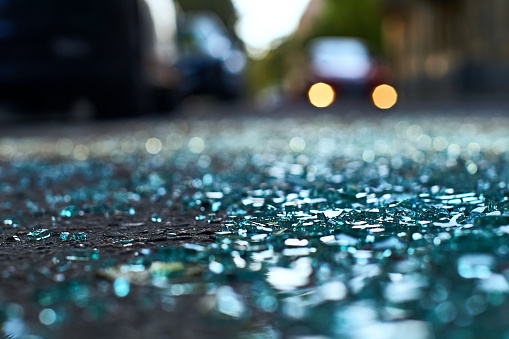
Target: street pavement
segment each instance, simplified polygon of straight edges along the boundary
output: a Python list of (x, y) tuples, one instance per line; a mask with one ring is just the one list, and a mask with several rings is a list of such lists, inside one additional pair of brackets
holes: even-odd
[(364, 102), (339, 103), (322, 110), (303, 103), (264, 107), (235, 103), (224, 104), (197, 98), (185, 102), (176, 112), (113, 120), (90, 120), (80, 116), (57, 120), (54, 114), (30, 117), (4, 112), (0, 117), (0, 197), (1, 255), (0, 313), (4, 334), (11, 338), (141, 338), (288, 338), (306, 335), (332, 338), (341, 336), (364, 337), (386, 332), (386, 337), (477, 337), (484, 332), (494, 337), (504, 334), (508, 324), (502, 319), (509, 307), (507, 275), (507, 198), (509, 147), (509, 114), (503, 105), (463, 104), (402, 104), (391, 110), (379, 110)]

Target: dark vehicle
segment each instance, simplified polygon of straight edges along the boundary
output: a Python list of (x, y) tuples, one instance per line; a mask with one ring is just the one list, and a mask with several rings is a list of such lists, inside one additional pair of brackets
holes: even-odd
[(381, 64), (371, 56), (370, 52), (366, 44), (362, 40), (354, 38), (336, 37), (315, 38), (310, 44), (309, 50), (310, 56), (310, 69), (308, 77), (308, 82), (309, 86), (321, 82), (325, 83), (333, 87), (337, 95), (364, 96), (369, 95), (376, 86), (383, 84), (390, 84), (392, 81), (392, 72), (388, 67)]
[(211, 94), (224, 99), (233, 99), (241, 95), (244, 89), (244, 71), (246, 63), (245, 53), (229, 35), (221, 20), (214, 14), (206, 12), (186, 13), (183, 28), (180, 34), (180, 47), (182, 54), (180, 62), (180, 70), (183, 76), (183, 95), (204, 94)]
[(49, 108), (64, 109), (78, 98), (90, 98), (95, 105), (98, 116), (122, 116), (142, 113), (155, 108), (159, 103), (159, 109), (166, 108), (172, 103), (180, 78), (176, 65), (178, 55), (177, 34), (177, 7), (171, 0), (0, 0), (0, 100), (20, 104), (29, 109), (43, 110)]

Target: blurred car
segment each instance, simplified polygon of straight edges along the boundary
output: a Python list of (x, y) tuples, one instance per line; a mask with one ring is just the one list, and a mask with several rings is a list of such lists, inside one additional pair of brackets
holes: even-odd
[(310, 67), (307, 81), (309, 86), (321, 82), (330, 85), (335, 91), (337, 95), (362, 96), (366, 96), (370, 94), (376, 86), (383, 84), (388, 84), (392, 83), (392, 72), (388, 67), (378, 62), (371, 54), (365, 42), (360, 39), (343, 37), (323, 37), (312, 40), (309, 45)]
[(239, 97), (244, 89), (244, 71), (246, 64), (246, 56), (239, 44), (232, 39), (221, 21), (215, 14), (208, 12), (190, 12), (185, 14), (183, 27), (180, 33), (180, 47), (182, 55), (179, 64), (183, 79), (182, 87), (184, 95), (209, 94), (225, 99), (231, 99)]
[(90, 98), (95, 105), (98, 116), (112, 116), (144, 113), (157, 105), (168, 107), (174, 99), (180, 78), (176, 65), (178, 58), (177, 25), (177, 6), (172, 0), (0, 0), (0, 100), (20, 103), (29, 109), (64, 108), (78, 98)]

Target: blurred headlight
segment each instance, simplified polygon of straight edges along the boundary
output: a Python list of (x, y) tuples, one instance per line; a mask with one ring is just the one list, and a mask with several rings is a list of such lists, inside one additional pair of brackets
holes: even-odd
[(335, 92), (333, 88), (329, 85), (324, 83), (316, 83), (310, 87), (308, 94), (309, 100), (311, 104), (317, 107), (321, 108), (330, 106), (334, 102), (335, 98)]
[(393, 87), (389, 85), (383, 84), (384, 85), (377, 86), (374, 90), (372, 94), (372, 98), (374, 105), (381, 109), (388, 109), (392, 107), (396, 104), (398, 97), (397, 91)]

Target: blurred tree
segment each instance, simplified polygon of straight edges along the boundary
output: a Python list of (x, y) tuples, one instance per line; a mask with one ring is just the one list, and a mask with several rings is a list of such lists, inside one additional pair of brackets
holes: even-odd
[(178, 0), (179, 3), (184, 11), (200, 11), (204, 10), (213, 12), (218, 15), (226, 26), (230, 33), (234, 36), (236, 36), (234, 28), (237, 18), (237, 14), (231, 0)]
[(285, 59), (286, 48), (287, 42), (283, 42), (279, 47), (271, 51), (262, 59), (251, 59), (249, 63), (248, 72), (248, 78), (249, 86), (254, 92), (274, 85), (278, 85), (284, 77), (286, 72)]
[(357, 37), (365, 39), (376, 52), (380, 53), (382, 50), (382, 44), (381, 40), (382, 32), (382, 16), (379, 0), (358, 0), (354, 1), (348, 0), (324, 0), (323, 9), (316, 19), (311, 31), (303, 38), (306, 42), (318, 36), (348, 36)]
[[(307, 65), (306, 47), (308, 42), (314, 38), (321, 36), (349, 36), (362, 38), (367, 42), (376, 54), (383, 55), (382, 40), (382, 14), (380, 6), (380, 0), (310, 0), (313, 2), (308, 9), (306, 25), (301, 25), (296, 33), (289, 37), (275, 49), (269, 52), (265, 58), (251, 61), (251, 71), (249, 75), (250, 84), (253, 90), (257, 91), (263, 88), (275, 85), (281, 85), (286, 93), (297, 95), (304, 90)], [(313, 13), (318, 8), (318, 12)]]

